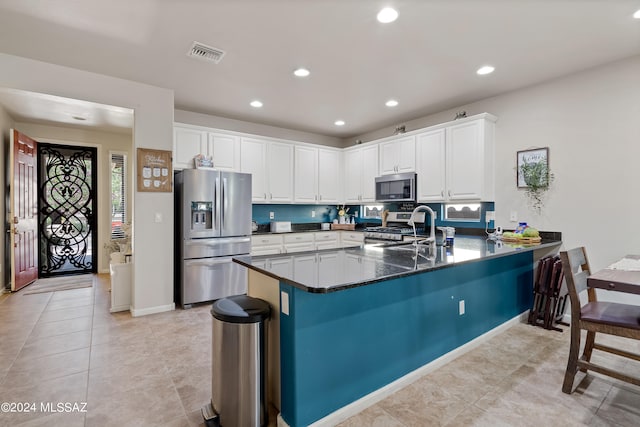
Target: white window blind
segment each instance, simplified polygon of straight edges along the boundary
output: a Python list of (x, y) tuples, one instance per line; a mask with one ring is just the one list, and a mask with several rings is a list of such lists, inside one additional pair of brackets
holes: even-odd
[(127, 209), (126, 196), (127, 192), (126, 179), (126, 155), (122, 154), (110, 153), (111, 175), (111, 239), (124, 238), (125, 236), (122, 226), (126, 221), (127, 215)]

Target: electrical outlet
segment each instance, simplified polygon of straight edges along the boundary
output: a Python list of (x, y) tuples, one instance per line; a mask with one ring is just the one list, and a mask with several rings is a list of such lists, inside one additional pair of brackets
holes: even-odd
[(459, 315), (464, 315), (465, 313), (465, 302), (464, 300), (460, 300), (459, 303)]
[(487, 223), (491, 221), (495, 221), (495, 211), (487, 211), (485, 214), (485, 219)]
[(269, 214), (269, 218), (272, 219), (276, 218), (275, 217), (275, 216), (274, 212), (270, 212)]
[(311, 212), (311, 217), (314, 218), (315, 218), (316, 214), (316, 212), (317, 211), (313, 210)]
[(511, 211), (510, 214), (510, 221), (513, 222), (518, 222), (518, 215), (517, 211)]

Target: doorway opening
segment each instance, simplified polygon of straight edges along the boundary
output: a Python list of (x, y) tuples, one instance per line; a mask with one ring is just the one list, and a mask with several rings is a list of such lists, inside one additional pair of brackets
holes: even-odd
[(38, 269), (39, 277), (47, 277), (76, 274), (97, 273), (97, 199), (96, 195), (97, 185), (97, 149), (93, 147), (72, 146), (46, 143), (38, 143), (38, 194), (39, 264)]

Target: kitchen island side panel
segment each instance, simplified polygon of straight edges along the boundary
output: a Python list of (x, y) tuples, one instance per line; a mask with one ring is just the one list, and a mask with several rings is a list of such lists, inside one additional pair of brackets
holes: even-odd
[[(280, 281), (280, 291), (289, 294), (289, 315), (280, 313), (281, 391), (281, 416), (291, 426), (306, 426), (447, 353), (509, 320), (530, 308), (532, 300), (533, 268), (533, 253), (529, 251), (504, 257), (465, 264), (326, 294), (309, 293)], [(459, 300), (465, 300), (466, 310), (464, 315), (458, 315)]]

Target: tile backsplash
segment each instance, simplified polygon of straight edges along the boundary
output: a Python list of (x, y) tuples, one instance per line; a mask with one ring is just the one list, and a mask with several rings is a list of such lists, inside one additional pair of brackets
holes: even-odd
[[(304, 205), (282, 204), (253, 204), (253, 220), (260, 224), (267, 224), (271, 221), (269, 213), (273, 212), (274, 216), (273, 220), (280, 221), (290, 221), (297, 224), (331, 222), (337, 218), (337, 213), (338, 209), (336, 205)], [(437, 212), (436, 226), (450, 226), (464, 228), (485, 228), (485, 212), (494, 210), (494, 202), (481, 202), (481, 221), (442, 221), (442, 203), (429, 203), (428, 205)], [(384, 209), (397, 210), (411, 210), (413, 206), (407, 206), (408, 204), (401, 205), (389, 203), (384, 205)], [(346, 205), (349, 209), (348, 214), (351, 215), (358, 213), (358, 217), (355, 222), (362, 222), (359, 205)], [(381, 222), (379, 219), (367, 218), (365, 221), (373, 224)], [(489, 224), (489, 228), (493, 228), (493, 221)]]
[[(260, 224), (266, 224), (270, 222), (270, 212), (274, 213), (274, 220), (287, 221), (294, 223), (315, 223), (330, 222), (337, 217), (337, 205), (300, 205), (278, 204), (253, 204), (253, 220)], [(359, 206), (346, 206), (350, 208), (349, 215), (359, 210)], [(312, 215), (315, 211), (315, 216)]]

